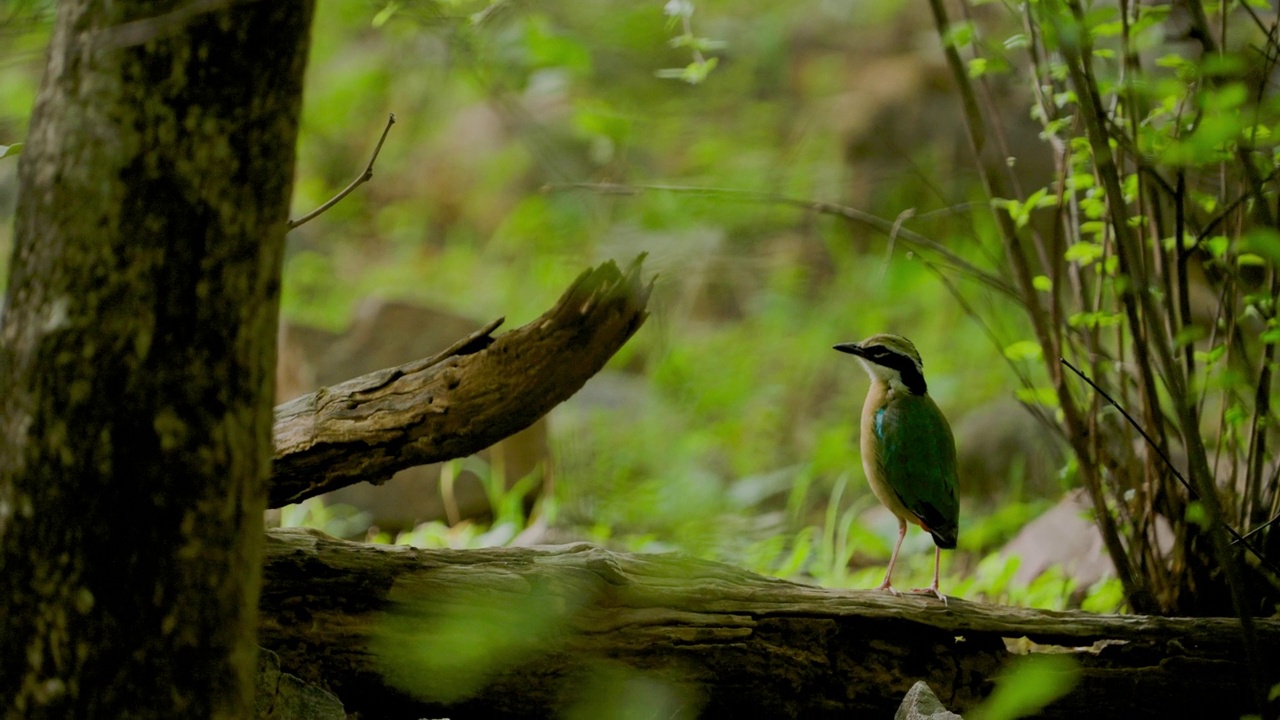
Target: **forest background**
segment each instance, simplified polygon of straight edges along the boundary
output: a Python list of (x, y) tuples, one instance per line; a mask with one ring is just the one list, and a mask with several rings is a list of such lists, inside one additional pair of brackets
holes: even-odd
[[(481, 321), (504, 315), (510, 328), (534, 318), (588, 264), (647, 253), (646, 268), (658, 274), (649, 320), (598, 379), (549, 417), (545, 464), (518, 490), (478, 458), (454, 464), (486, 478), (496, 512), (488, 519), (431, 522), (408, 532), (371, 532), (371, 539), (433, 547), (583, 539), (633, 551), (677, 550), (770, 574), (834, 587), (873, 588), (883, 572), (897, 527), (866, 488), (855, 438), (866, 375), (830, 346), (887, 330), (911, 337), (923, 356), (931, 393), (957, 429), (964, 508), (959, 551), (944, 558), (944, 590), (957, 596), (1049, 608), (1076, 606), (1107, 612), (1126, 608), (1120, 581), (1053, 568), (1032, 578), (1017, 572), (1025, 560), (1000, 549), (1080, 482), (1060, 434), (1023, 406), (1054, 420), (1057, 402), (1025, 304), (981, 277), (1006, 275), (1006, 247), (968, 145), (963, 108), (935, 26), (919, 4), (896, 0), (796, 2), (458, 2), (322, 2), (315, 20), (298, 157), (295, 216), (324, 202), (363, 168), (390, 112), (397, 117), (370, 182), (288, 238), (282, 313), (289, 322), (340, 333), (369, 296), (403, 300)], [(1047, 202), (1057, 149), (1033, 94), (998, 54), (978, 64), (970, 51), (968, 69), (1003, 127), (1007, 151), (996, 160), (1029, 187), (1016, 206), (995, 204), (1023, 227)], [(52, 15), (51, 2), (8, 2), (0, 26), (0, 146), (21, 142), (35, 94)], [(284, 511), (282, 521), (357, 536), (374, 520), (356, 510), (315, 500)], [(975, 48), (978, 30), (1014, 50), (1020, 26), (999, 6), (980, 6), (947, 41)], [(899, 565), (899, 585), (926, 585), (932, 559), (927, 535), (912, 532)], [(0, 157), (0, 264), (9, 260), (17, 162)], [(1150, 45), (1175, 52), (1193, 41), (1161, 27)], [(839, 216), (835, 205), (882, 217), (882, 232)], [(532, 509), (519, 502), (519, 490), (550, 480)], [(1106, 258), (1078, 250), (1067, 261), (1103, 270)], [(1098, 541), (1088, 555), (1096, 563), (1109, 563)], [(1095, 28), (1115, 20), (1115, 12), (1090, 19)], [(942, 255), (907, 239), (929, 238)]]

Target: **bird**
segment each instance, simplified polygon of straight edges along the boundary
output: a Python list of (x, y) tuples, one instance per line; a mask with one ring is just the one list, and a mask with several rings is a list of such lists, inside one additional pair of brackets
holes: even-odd
[(959, 525), (958, 483), (955, 441), (948, 422), (927, 391), (921, 357), (912, 342), (899, 335), (877, 334), (858, 342), (836, 344), (833, 349), (856, 356), (872, 379), (861, 414), (860, 441), (863, 468), (873, 493), (896, 516), (900, 530), (880, 590), (900, 595), (891, 585), (891, 575), (910, 521), (930, 534), (935, 542), (935, 563), (932, 587), (911, 591), (934, 595), (946, 605), (947, 599), (939, 589), (940, 550), (956, 548)]

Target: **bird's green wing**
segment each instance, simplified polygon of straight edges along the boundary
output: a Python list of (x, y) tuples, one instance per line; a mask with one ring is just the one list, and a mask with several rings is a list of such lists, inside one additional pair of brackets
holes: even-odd
[(908, 510), (918, 517), (940, 547), (953, 549), (956, 543), (959, 511), (955, 444), (949, 425), (939, 409), (927, 395), (900, 395), (875, 413), (875, 431), (880, 441), (880, 457), (882, 476)]

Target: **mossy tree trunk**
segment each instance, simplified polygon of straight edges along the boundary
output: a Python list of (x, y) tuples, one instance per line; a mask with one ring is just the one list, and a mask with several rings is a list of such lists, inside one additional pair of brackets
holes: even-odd
[(8, 717), (247, 717), (251, 710), (266, 478), (270, 469), (274, 351), (282, 257), (313, 0), (260, 3), (213, 3), (68, 0), (60, 5), (43, 81), (20, 162), (14, 250), (0, 344), (0, 707)]

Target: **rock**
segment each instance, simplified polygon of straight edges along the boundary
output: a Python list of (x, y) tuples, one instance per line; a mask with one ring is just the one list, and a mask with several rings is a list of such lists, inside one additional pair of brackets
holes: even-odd
[[(1053, 565), (1060, 565), (1066, 576), (1076, 579), (1077, 587), (1082, 590), (1102, 579), (1114, 575), (1114, 567), (1095, 522), (1091, 519), (1092, 505), (1084, 488), (1077, 488), (1064, 496), (1059, 503), (1026, 525), (1000, 552), (1002, 556), (1020, 557), (1020, 564), (1013, 578), (1015, 583), (1029, 584)], [(1156, 541), (1162, 554), (1171, 552), (1175, 539), (1173, 530), (1166, 518), (1157, 515), (1154, 520)]]
[(962, 720), (962, 716), (949, 711), (945, 708), (926, 682), (922, 681), (917, 681), (905, 696), (895, 715), (894, 720)]
[(1029, 584), (1053, 565), (1060, 565), (1067, 576), (1075, 578), (1081, 588), (1088, 587), (1102, 578), (1114, 574), (1114, 569), (1095, 524), (1089, 517), (1092, 508), (1086, 490), (1079, 488), (1068, 493), (1054, 506), (1024, 526), (1018, 533), (1000, 552), (1003, 557), (1014, 556), (1021, 560), (1013, 579), (1018, 584)]
[(306, 683), (297, 677), (282, 671), (278, 654), (260, 647), (255, 693), (255, 717), (261, 720), (347, 720), (343, 705), (336, 696), (320, 688)]

